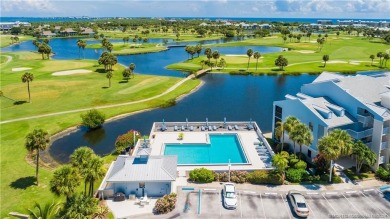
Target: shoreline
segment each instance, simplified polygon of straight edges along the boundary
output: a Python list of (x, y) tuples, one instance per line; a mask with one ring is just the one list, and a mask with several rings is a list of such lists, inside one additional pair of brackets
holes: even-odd
[[(80, 124), (77, 124), (57, 132), (50, 136), (50, 140), (51, 144), (47, 147), (45, 151), (43, 151), (41, 155), (45, 156), (50, 159), (53, 163), (49, 162), (45, 162), (43, 163), (47, 166), (53, 165), (57, 166), (64, 165), (55, 160), (52, 156), (50, 156), (49, 150), (51, 147), (53, 142), (65, 136), (77, 131), (81, 128)], [(147, 108), (140, 110), (126, 113), (113, 116), (108, 118), (105, 122), (110, 122), (118, 120), (128, 116), (130, 116), (149, 111), (160, 108), (161, 107), (155, 107), (151, 108)], [(192, 94), (199, 90), (205, 83), (204, 81), (201, 81), (201, 83), (193, 89), (187, 93), (183, 94), (180, 95), (175, 98), (176, 102), (178, 102), (182, 100), (191, 94)]]

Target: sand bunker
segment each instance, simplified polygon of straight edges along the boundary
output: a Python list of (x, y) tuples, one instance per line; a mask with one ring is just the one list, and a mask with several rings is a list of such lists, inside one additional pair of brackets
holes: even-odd
[(16, 68), (12, 68), (12, 71), (15, 72), (23, 71), (32, 69), (33, 68), (25, 67), (20, 67)]
[(91, 70), (78, 69), (76, 70), (71, 70), (65, 71), (55, 72), (51, 75), (58, 76), (70, 75), (75, 74), (84, 74), (92, 72)]
[(330, 64), (343, 63), (344, 64), (349, 62), (337, 60), (332, 60), (334, 61), (329, 61), (326, 63)]
[(315, 51), (311, 50), (297, 50), (296, 52), (307, 54), (311, 53), (315, 53)]
[(247, 57), (247, 55), (237, 54), (227, 54), (224, 56), (236, 56)]

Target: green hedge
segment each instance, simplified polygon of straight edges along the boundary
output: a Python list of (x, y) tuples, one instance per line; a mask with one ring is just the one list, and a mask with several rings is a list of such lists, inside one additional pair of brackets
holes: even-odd
[(190, 170), (189, 177), (190, 175), (190, 180), (195, 182), (208, 183), (214, 181), (214, 175), (212, 171), (205, 168), (197, 168), (199, 169), (195, 169), (191, 171)]
[(176, 201), (177, 201), (177, 197), (176, 193), (172, 193), (168, 195), (165, 195), (161, 198), (157, 200), (155, 204), (154, 211), (158, 214), (165, 214), (172, 211), (175, 207)]
[(253, 184), (268, 184), (279, 185), (283, 184), (284, 180), (282, 176), (282, 175), (275, 171), (260, 170), (256, 170), (256, 171), (249, 173), (247, 177), (248, 182), (249, 182)]
[(379, 167), (376, 172), (375, 175), (375, 176), (384, 181), (390, 181), (390, 171), (383, 168), (384, 167)]
[(290, 182), (296, 183), (300, 183), (306, 174), (307, 175), (308, 175), (305, 169), (301, 169), (289, 168), (286, 172), (286, 179)]

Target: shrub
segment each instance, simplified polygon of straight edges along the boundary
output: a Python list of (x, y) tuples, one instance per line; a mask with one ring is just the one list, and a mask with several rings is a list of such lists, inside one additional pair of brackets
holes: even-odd
[(164, 103), (159, 106), (162, 108), (167, 108), (173, 106), (177, 105), (176, 104), (176, 100), (174, 99), (170, 99), (164, 102)]
[(336, 175), (332, 175), (332, 183), (343, 183), (343, 182), (340, 176)]
[(249, 173), (248, 174), (247, 179), (250, 183), (255, 184), (270, 184), (279, 185), (283, 184), (283, 178), (281, 174), (275, 171), (260, 170), (256, 170), (256, 171)]
[(294, 167), (296, 163), (297, 164), (300, 160), (298, 159), (292, 158), (294, 159), (289, 159), (289, 165), (290, 167)]
[(98, 128), (102, 126), (105, 120), (105, 115), (102, 113), (94, 109), (91, 110), (86, 113), (80, 115), (82, 119), (82, 125), (89, 128), (90, 129), (94, 129)]
[(303, 177), (306, 172), (304, 169), (299, 169), (289, 168), (286, 172), (286, 178), (289, 182), (300, 183), (302, 181)]
[(382, 180), (386, 181), (390, 181), (390, 172), (383, 168), (384, 167), (379, 167), (376, 172), (375, 175), (377, 177)]
[[(124, 134), (117, 137), (115, 144), (115, 149), (117, 153), (119, 153), (128, 147), (134, 148), (134, 145), (140, 137), (140, 133), (137, 131), (133, 130), (129, 130), (128, 132)], [(135, 137), (135, 143), (134, 140), (134, 132), (136, 136)]]
[(329, 171), (329, 168), (330, 164), (323, 156), (319, 155), (314, 158), (313, 162), (316, 167), (316, 172), (321, 175), (322, 174), (323, 174)]
[(247, 180), (248, 172), (244, 171), (231, 171), (231, 181), (235, 183), (245, 183)]
[(295, 164), (294, 167), (296, 169), (306, 169), (307, 167), (307, 163), (305, 161), (301, 160)]
[(213, 181), (214, 179), (214, 175), (212, 171), (205, 168), (197, 168), (199, 169), (195, 169), (189, 172), (190, 180), (191, 180), (195, 182), (208, 183)]
[(154, 211), (158, 214), (164, 214), (172, 211), (175, 207), (175, 206), (177, 199), (176, 193), (172, 193), (168, 195), (165, 195), (161, 198), (157, 200), (155, 204)]
[(299, 160), (300, 157), (300, 160), (306, 161), (307, 159), (306, 160), (306, 155), (303, 153), (297, 152), (296, 155)]

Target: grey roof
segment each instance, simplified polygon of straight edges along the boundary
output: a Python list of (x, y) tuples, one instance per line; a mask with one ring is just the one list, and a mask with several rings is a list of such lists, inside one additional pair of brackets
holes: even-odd
[(320, 74), (312, 83), (316, 83), (326, 81), (333, 80), (331, 81), (336, 81), (340, 79), (345, 78), (345, 76), (344, 75), (328, 72), (324, 72)]
[(149, 156), (145, 159), (141, 158), (144, 156), (138, 157), (131, 156), (125, 155), (120, 155), (114, 163), (111, 171), (108, 173), (107, 182), (141, 182), (154, 181), (173, 181), (176, 179), (177, 165), (177, 156)]
[(345, 77), (334, 83), (364, 103), (376, 103), (381, 101), (381, 94), (390, 91), (388, 87), (390, 83), (390, 72), (381, 74), (373, 75), (360, 75)]

